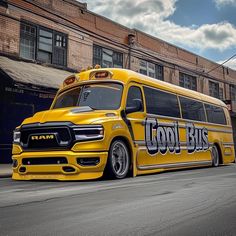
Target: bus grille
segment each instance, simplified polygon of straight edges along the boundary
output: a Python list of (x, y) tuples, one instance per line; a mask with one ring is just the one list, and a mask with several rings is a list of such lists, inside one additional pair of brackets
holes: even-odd
[(65, 126), (50, 127), (46, 127), (39, 125), (35, 126), (37, 127), (31, 127), (33, 126), (28, 127), (24, 127), (24, 125), (21, 129), (21, 146), (22, 146), (24, 150), (34, 150), (53, 149), (66, 149), (71, 145), (72, 141), (72, 135), (69, 127)]

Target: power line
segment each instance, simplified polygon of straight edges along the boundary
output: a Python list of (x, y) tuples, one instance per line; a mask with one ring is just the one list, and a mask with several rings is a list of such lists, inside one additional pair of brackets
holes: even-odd
[(208, 74), (218, 68), (226, 63), (236, 56), (236, 54), (233, 55), (222, 63), (218, 65), (212, 69), (205, 73)]

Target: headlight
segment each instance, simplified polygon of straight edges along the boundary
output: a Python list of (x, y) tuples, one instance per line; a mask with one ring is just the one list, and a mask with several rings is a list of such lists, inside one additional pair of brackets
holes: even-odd
[(20, 131), (16, 130), (13, 132), (13, 141), (14, 143), (18, 143), (19, 145), (20, 141), (20, 137), (21, 135)]
[(73, 128), (75, 136), (75, 138), (77, 141), (81, 141), (98, 140), (103, 139), (104, 135), (104, 131), (103, 126), (99, 125), (92, 125), (88, 126), (81, 126), (75, 127)]

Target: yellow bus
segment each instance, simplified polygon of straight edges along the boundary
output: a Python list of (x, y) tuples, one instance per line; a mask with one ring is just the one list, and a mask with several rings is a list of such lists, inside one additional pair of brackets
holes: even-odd
[(134, 176), (174, 169), (208, 166), (216, 167), (220, 165), (234, 162), (234, 146), (230, 116), (226, 106), (222, 101), (206, 95), (145, 76), (129, 70), (110, 68), (103, 69), (99, 68), (85, 71), (66, 78), (62, 86), (59, 90), (49, 110), (37, 113), (32, 117), (26, 119), (14, 132), (13, 155), (13, 179), (18, 180), (45, 179), (68, 180), (83, 180), (100, 178), (104, 175), (110, 178), (124, 178), (128, 175)]

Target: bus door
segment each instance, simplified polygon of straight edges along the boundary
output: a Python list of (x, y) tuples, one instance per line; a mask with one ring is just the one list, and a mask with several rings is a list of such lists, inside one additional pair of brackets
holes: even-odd
[[(126, 122), (128, 126), (129, 130), (130, 133), (134, 143), (145, 151), (145, 132), (144, 125), (146, 116), (144, 100), (142, 91), (142, 87), (139, 85), (134, 83), (130, 83), (128, 89), (128, 93), (126, 103)], [(138, 105), (141, 105), (141, 108), (136, 111), (132, 111), (133, 106), (134, 107)], [(137, 102), (140, 103), (140, 104), (137, 104)]]

